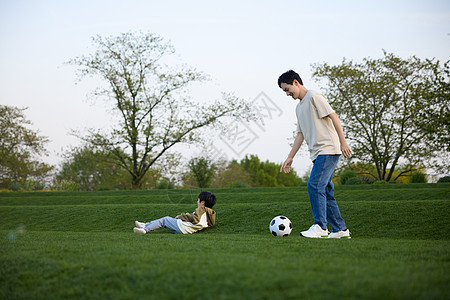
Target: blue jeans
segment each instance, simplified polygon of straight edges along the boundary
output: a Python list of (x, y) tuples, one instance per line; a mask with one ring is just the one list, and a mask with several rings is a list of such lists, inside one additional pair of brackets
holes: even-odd
[(163, 227), (171, 229), (173, 233), (182, 234), (182, 233), (177, 224), (178, 220), (174, 218), (167, 216), (163, 218), (162, 218), (146, 223), (144, 229), (148, 232), (159, 229)]
[(346, 229), (346, 225), (340, 213), (338, 206), (334, 197), (334, 185), (332, 181), (333, 174), (339, 160), (340, 155), (319, 155), (314, 162), (308, 183), (308, 192), (310, 200), (314, 223), (319, 225), (321, 228), (326, 229), (327, 225), (327, 220), (330, 224), (333, 232), (335, 232)]

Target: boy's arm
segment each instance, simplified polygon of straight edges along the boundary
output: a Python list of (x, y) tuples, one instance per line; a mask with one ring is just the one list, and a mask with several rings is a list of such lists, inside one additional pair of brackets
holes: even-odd
[(280, 169), (280, 172), (285, 171), (283, 172), (288, 173), (290, 172), (290, 168), (293, 162), (293, 159), (295, 155), (300, 148), (304, 140), (304, 136), (303, 136), (302, 132), (298, 132), (291, 150), (289, 154), (288, 153), (288, 157), (284, 162)]
[(194, 220), (194, 214), (188, 213), (181, 213), (180, 215), (176, 216), (176, 219), (181, 219), (183, 221), (187, 221), (192, 223)]
[(343, 154), (346, 158), (351, 154), (351, 150), (345, 138), (342, 126), (341, 125), (338, 115), (335, 113), (331, 113), (331, 114), (327, 116), (331, 119), (334, 126), (338, 135), (340, 142), (340, 147)]
[(202, 208), (197, 208), (194, 213), (182, 213), (175, 218), (180, 219), (183, 221), (186, 221), (196, 224), (199, 222)]

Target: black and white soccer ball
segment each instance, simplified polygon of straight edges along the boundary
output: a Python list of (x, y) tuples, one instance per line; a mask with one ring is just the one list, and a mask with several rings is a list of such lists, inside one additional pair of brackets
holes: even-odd
[(277, 236), (287, 236), (291, 233), (292, 229), (292, 224), (290, 220), (287, 217), (283, 216), (276, 216), (271, 220), (269, 228), (272, 235)]

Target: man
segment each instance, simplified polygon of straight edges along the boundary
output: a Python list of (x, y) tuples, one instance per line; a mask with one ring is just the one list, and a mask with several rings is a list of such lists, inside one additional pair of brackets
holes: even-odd
[[(308, 146), (313, 166), (308, 183), (308, 192), (310, 200), (314, 223), (308, 230), (302, 231), (299, 235), (310, 238), (350, 238), (350, 233), (346, 226), (334, 197), (334, 186), (332, 178), (341, 154), (347, 157), (352, 153), (344, 136), (340, 120), (323, 95), (317, 92), (306, 89), (299, 75), (291, 70), (282, 74), (278, 80), (279, 87), (289, 96), (296, 100), (300, 100), (296, 108), (297, 120), (297, 135), (292, 148), (287, 158), (279, 171), (289, 173), (295, 155), (305, 139)], [(332, 229), (330, 234), (327, 228), (327, 220), (330, 224)]]

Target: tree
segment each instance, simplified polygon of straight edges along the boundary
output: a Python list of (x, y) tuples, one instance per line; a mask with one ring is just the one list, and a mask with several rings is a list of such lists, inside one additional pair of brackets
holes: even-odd
[(237, 160), (233, 160), (228, 163), (223, 161), (222, 166), (219, 168), (212, 187), (220, 188), (239, 187), (244, 187), (251, 186), (251, 182), (249, 173), (241, 166)]
[[(450, 98), (449, 61), (442, 65), (434, 59), (422, 60), (414, 56), (404, 59), (384, 51), (384, 57), (380, 59), (365, 58), (361, 64), (343, 60), (342, 64), (333, 67), (325, 63), (314, 65), (314, 77), (318, 80), (325, 80), (325, 89), (332, 105), (343, 121), (346, 134), (352, 145), (353, 159), (365, 163), (374, 163), (377, 170), (377, 179), (388, 181), (395, 180), (404, 173), (414, 171), (415, 167), (431, 161), (435, 157), (448, 156), (450, 149), (450, 125), (449, 102)], [(394, 177), (395, 169), (401, 165), (403, 171)], [(440, 162), (448, 165), (448, 160)]]
[(302, 179), (298, 177), (295, 171), (291, 169), (291, 172), (287, 174), (280, 173), (281, 164), (277, 164), (269, 161), (261, 162), (257, 155), (247, 155), (241, 160), (240, 164), (243, 168), (249, 175), (253, 186), (275, 187), (276, 186), (294, 186), (298, 185), (302, 183)]
[(105, 96), (112, 104), (113, 111), (118, 113), (119, 119), (116, 126), (109, 131), (89, 130), (89, 135), (83, 138), (88, 142), (112, 153), (116, 156), (121, 167), (130, 172), (132, 188), (139, 188), (142, 180), (150, 167), (177, 143), (196, 143), (202, 139), (199, 129), (212, 125), (218, 126), (225, 117), (234, 117), (248, 120), (252, 117), (250, 105), (244, 101), (230, 94), (224, 94), (223, 99), (208, 105), (201, 105), (191, 100), (183, 91), (191, 83), (204, 81), (207, 76), (188, 66), (172, 68), (167, 67), (161, 62), (164, 57), (174, 53), (174, 48), (157, 35), (149, 33), (129, 33), (103, 38), (99, 36), (92, 39), (97, 50), (92, 54), (71, 59), (69, 63), (78, 66), (80, 79), (90, 75), (100, 76), (107, 84), (107, 88), (97, 88), (96, 96)]
[(195, 179), (197, 183), (197, 187), (204, 188), (210, 187), (212, 181), (213, 181), (217, 168), (217, 166), (210, 160), (204, 157), (200, 157), (198, 158), (194, 158), (189, 161), (188, 166), (190, 171), (192, 175)]
[(25, 186), (28, 180), (39, 180), (43, 181), (53, 169), (53, 167), (36, 159), (40, 156), (46, 154), (45, 145), (48, 141), (47, 137), (40, 136), (38, 131), (33, 131), (25, 126), (33, 124), (25, 118), (24, 112), (27, 108), (19, 108), (11, 106), (0, 105), (0, 188), (7, 188), (12, 184)]
[(75, 190), (91, 191), (95, 190), (116, 189), (125, 189), (130, 188), (129, 174), (118, 166), (114, 161), (114, 159), (111, 154), (96, 150), (88, 146), (71, 149), (65, 156), (66, 156), (61, 166), (61, 168), (55, 176), (55, 184), (66, 181), (67, 182), (72, 182), (75, 186)]

